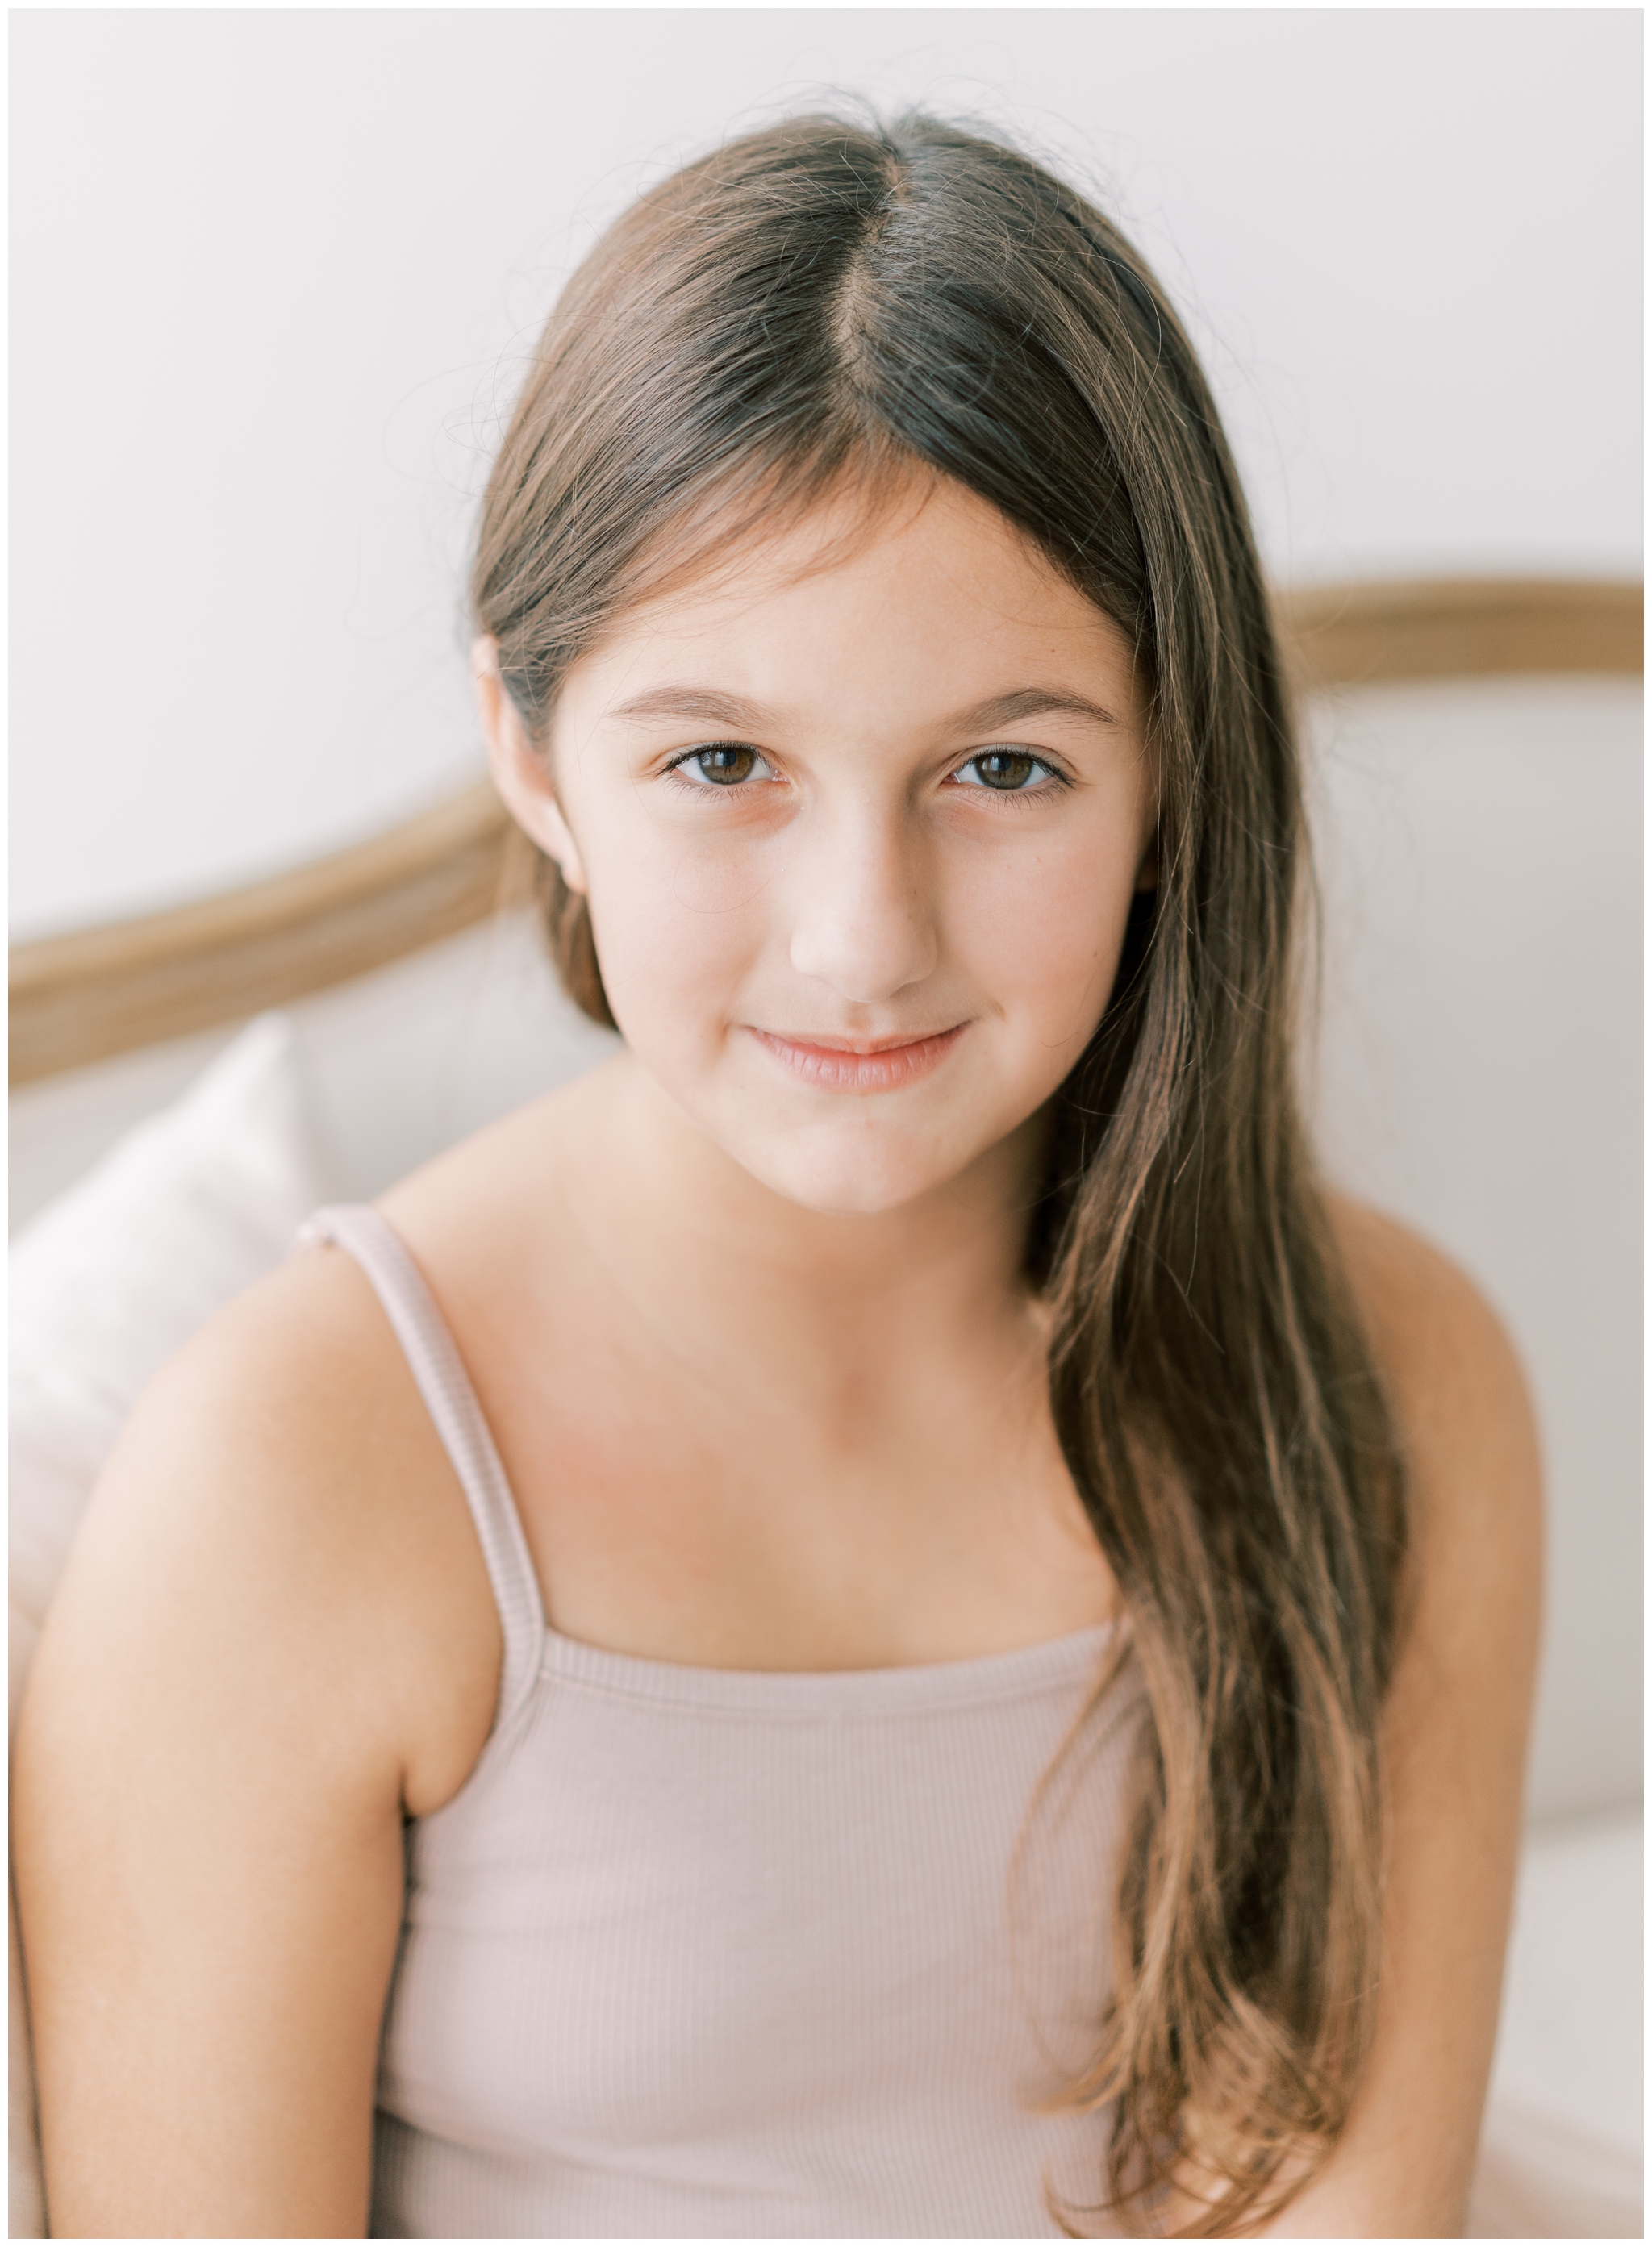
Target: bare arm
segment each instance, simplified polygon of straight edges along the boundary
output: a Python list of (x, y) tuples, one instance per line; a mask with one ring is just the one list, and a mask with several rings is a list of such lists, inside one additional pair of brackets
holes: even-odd
[(376, 2047), (402, 1914), (402, 1809), (430, 1807), (461, 1781), (490, 1720), (498, 1647), (482, 1565), (415, 1393), (345, 1260), (315, 1253), (297, 1260), (199, 1336), (147, 1394), (99, 1485), (43, 1638), (20, 1728), (13, 1792), (17, 1885), (38, 2073), (49, 2214), (55, 2232), (97, 2236), (362, 2236), (367, 2225)]
[(1383, 1950), (1374, 2046), (1346, 2135), (1323, 2171), (1271, 2229), (1276, 2236), (1433, 2237), (1461, 2235), (1494, 2039), (1521, 1813), (1522, 1783), (1537, 1649), (1541, 1574), (1539, 1471), (1531, 1411), (1517, 1360), (1497, 1320), (1460, 1272), (1397, 1226), (1362, 1210), (1339, 1212), (1354, 1277), (1391, 1382), (1414, 1473), (1414, 1612), (1392, 1688), (1382, 1745), (1388, 1818)]

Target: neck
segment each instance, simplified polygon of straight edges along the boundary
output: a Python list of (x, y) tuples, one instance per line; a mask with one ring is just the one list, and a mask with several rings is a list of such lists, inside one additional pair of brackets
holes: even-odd
[(1027, 1218), (1042, 1152), (1043, 1120), (1036, 1117), (944, 1185), (899, 1206), (867, 1215), (821, 1212), (799, 1205), (754, 1178), (700, 1130), (636, 1063), (622, 1063), (604, 1087), (604, 1143), (613, 1152), (592, 1193), (581, 1189), (578, 1220), (608, 1268), (629, 1272), (639, 1297), (662, 1319), (714, 1320), (777, 1352), (795, 1344), (829, 1363), (888, 1351), (910, 1360), (913, 1338), (949, 1349), (1028, 1327), (1029, 1304), (1021, 1271)]

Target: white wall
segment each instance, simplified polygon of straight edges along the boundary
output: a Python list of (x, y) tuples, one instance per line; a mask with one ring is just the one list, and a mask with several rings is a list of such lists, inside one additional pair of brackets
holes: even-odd
[(1639, 14), (1631, 10), (26, 10), (13, 15), (13, 926), (25, 935), (180, 900), (368, 832), (450, 784), (474, 755), (458, 639), (459, 589), (471, 502), (521, 355), (563, 276), (605, 218), (659, 172), (715, 139), (834, 87), (983, 115), (1031, 139), (1099, 188), (1158, 265), (1208, 354), (1279, 577), (1439, 570), (1631, 570), (1639, 567)]

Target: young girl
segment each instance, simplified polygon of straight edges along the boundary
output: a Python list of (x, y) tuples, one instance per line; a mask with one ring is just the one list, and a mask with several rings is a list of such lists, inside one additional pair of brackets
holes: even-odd
[(1327, 1197), (1305, 1142), (1294, 1078), (1294, 932), (1306, 879), (1298, 761), (1264, 584), (1211, 395), (1155, 279), (1103, 215), (1023, 156), (921, 116), (880, 132), (809, 117), (731, 144), (650, 193), (599, 243), (550, 319), (490, 482), (474, 578), (478, 695), (501, 794), (544, 858), (550, 939), (568, 988), (625, 1052), (359, 1208), (323, 1212), (301, 1253), (197, 1337), (147, 1396), (99, 1492), (39, 1656), (18, 1756), (19, 1879), (54, 2228), (84, 2234), (1018, 2236), (1071, 2232), (1440, 2234), (1460, 2229), (1492, 2039), (1519, 1813), (1539, 1573), (1534, 1444), (1509, 1347), (1463, 1277), (1389, 1222)]

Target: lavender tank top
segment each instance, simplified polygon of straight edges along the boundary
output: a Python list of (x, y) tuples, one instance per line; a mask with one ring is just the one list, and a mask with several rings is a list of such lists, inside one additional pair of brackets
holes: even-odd
[(459, 1353), (409, 1253), (372, 1210), (324, 1209), (304, 1236), (345, 1247), (378, 1292), (467, 1494), (499, 1608), (505, 1648), (495, 1721), (474, 1772), (447, 1806), (407, 1826), (405, 1923), (381, 2039), (372, 2235), (397, 2237), (1056, 2237), (1050, 2195), (1075, 2230), (1115, 2233), (1102, 2204), (1109, 2115), (1037, 2111), (1083, 2062), (1105, 1998), (1126, 1759), (1142, 1697), (1129, 1670), (1083, 1724), (1033, 1811), (1040, 1783), (1088, 1701), (1109, 1643), (1109, 1625), (1009, 1653), (925, 1666), (823, 1673), (721, 1671), (618, 1655), (565, 1638), (547, 1625), (513, 1497)]

